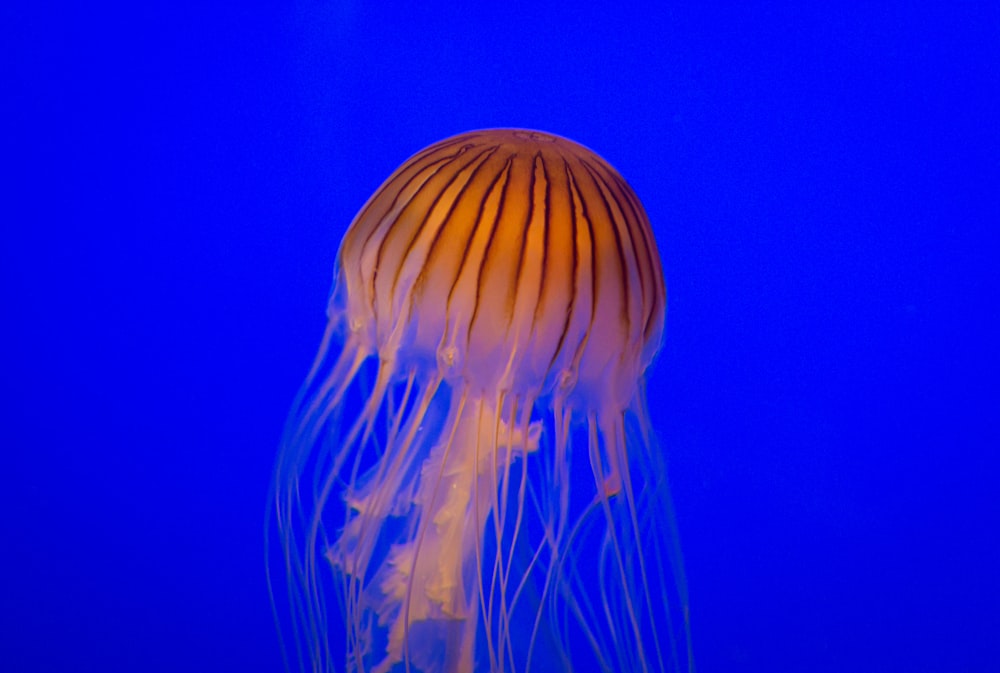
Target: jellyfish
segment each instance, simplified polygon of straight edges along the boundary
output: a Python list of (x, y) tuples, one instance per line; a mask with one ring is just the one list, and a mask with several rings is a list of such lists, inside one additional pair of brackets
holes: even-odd
[(647, 673), (692, 670), (687, 594), (661, 450), (649, 420), (644, 376), (662, 341), (666, 298), (661, 262), (645, 210), (625, 180), (599, 155), (567, 139), (538, 131), (499, 129), (465, 133), (436, 143), (410, 158), (375, 192), (350, 225), (340, 246), (323, 342), (287, 420), (272, 487), (269, 532), (278, 542), (268, 573), (288, 666), (311, 671), (470, 673), (474, 671), (594, 671)]

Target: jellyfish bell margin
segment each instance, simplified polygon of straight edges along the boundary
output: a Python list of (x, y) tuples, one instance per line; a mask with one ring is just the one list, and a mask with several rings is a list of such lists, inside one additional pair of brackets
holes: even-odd
[(342, 240), (326, 329), (317, 357), (290, 411), (277, 462), (269, 507), (269, 579), (289, 668), (314, 671), (692, 671), (686, 590), (662, 456), (649, 421), (643, 377), (662, 340), (666, 296), (659, 254), (643, 206), (623, 178), (597, 154), (567, 139), (535, 131), (500, 129), (465, 133), (429, 146), (402, 164), (364, 205)]

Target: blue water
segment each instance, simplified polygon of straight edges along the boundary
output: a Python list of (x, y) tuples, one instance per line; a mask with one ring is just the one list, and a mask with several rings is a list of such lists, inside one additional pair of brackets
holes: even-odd
[(4, 301), (3, 428), (0, 503), (0, 671), (278, 671), (282, 665), (262, 568), (264, 500), (284, 417), (320, 340), (337, 244), (357, 209), (397, 164), (432, 141), (472, 128), (514, 126), (543, 129), (578, 140), (606, 157), (633, 184), (654, 223), (670, 289), (666, 342), (650, 376), (650, 404), (669, 463), (691, 601), (694, 650), (699, 671), (1000, 671), (1000, 499), (996, 494), (1000, 432), (997, 229), (1000, 219), (1000, 11), (994, 6), (928, 11), (901, 3), (875, 10), (741, 5), (724, 11), (666, 6), (643, 12), (596, 5), (513, 3), (460, 12), (441, 2), (420, 10), (357, 2), (267, 10), (235, 4), (223, 10), (3, 8), (4, 172), (0, 283)]

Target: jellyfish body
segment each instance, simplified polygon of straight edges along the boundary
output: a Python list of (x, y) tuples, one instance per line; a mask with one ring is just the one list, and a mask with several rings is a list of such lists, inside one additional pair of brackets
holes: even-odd
[(598, 155), (564, 138), (532, 131), (494, 130), (462, 134), (431, 146), (409, 159), (373, 194), (343, 239), (322, 347), (289, 417), (276, 471), (272, 518), (281, 545), (285, 595), (294, 634), (290, 654), (304, 670), (468, 672), (475, 671), (672, 671), (690, 668), (686, 594), (660, 453), (650, 427), (642, 378), (661, 341), (666, 300), (660, 259), (644, 209), (626, 181)]

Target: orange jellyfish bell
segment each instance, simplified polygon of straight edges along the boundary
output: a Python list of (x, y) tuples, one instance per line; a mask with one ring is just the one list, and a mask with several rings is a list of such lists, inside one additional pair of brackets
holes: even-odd
[(659, 344), (664, 319), (665, 295), (660, 262), (648, 220), (636, 196), (620, 175), (595, 153), (567, 139), (535, 131), (493, 130), (462, 134), (428, 147), (400, 167), (372, 197), (345, 235), (339, 256), (350, 324), (364, 335), (366, 348), (416, 359), (433, 357), (442, 365), (445, 377), (458, 377), (483, 390), (546, 391), (558, 383), (600, 403), (610, 395), (623, 407)]
[(462, 672), (542, 670), (675, 671), (690, 667), (684, 582), (670, 512), (663, 462), (649, 425), (642, 379), (661, 342), (666, 298), (660, 259), (644, 208), (624, 179), (597, 154), (565, 138), (534, 131), (504, 129), (470, 132), (436, 143), (410, 158), (378, 189), (354, 220), (342, 242), (324, 342), (289, 419), (276, 471), (274, 520), (281, 542), (298, 661), (309, 670)]

